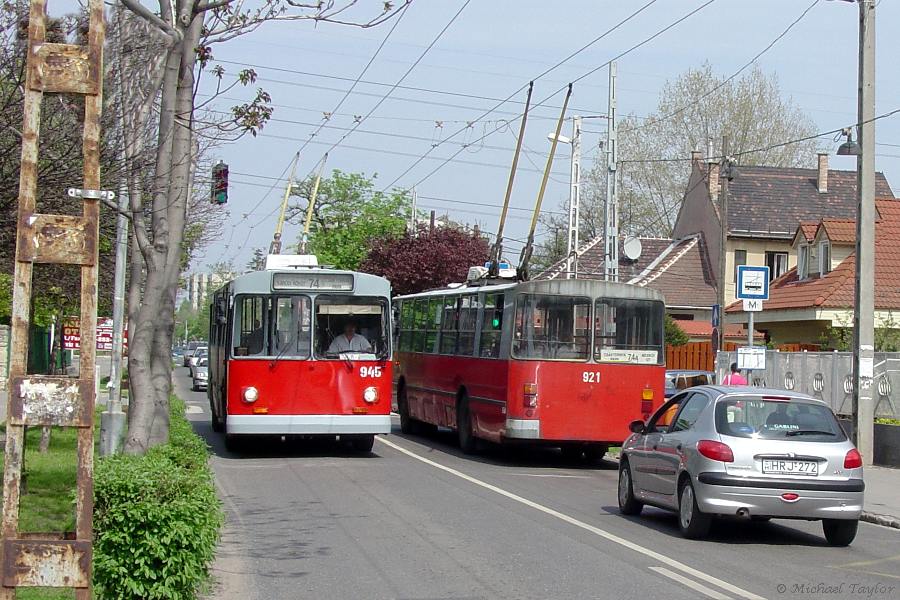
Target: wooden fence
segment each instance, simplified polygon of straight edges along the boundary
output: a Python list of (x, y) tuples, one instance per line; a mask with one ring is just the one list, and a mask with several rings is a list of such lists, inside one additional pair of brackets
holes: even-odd
[[(712, 342), (691, 342), (681, 346), (674, 347), (666, 346), (666, 365), (668, 369), (702, 370), (709, 371), (714, 370), (715, 355), (712, 350)], [(779, 352), (800, 352), (805, 351), (814, 352), (820, 350), (820, 346), (813, 344), (783, 344), (776, 347)], [(745, 345), (732, 342), (725, 342), (723, 350), (729, 352), (733, 352), (740, 346)]]

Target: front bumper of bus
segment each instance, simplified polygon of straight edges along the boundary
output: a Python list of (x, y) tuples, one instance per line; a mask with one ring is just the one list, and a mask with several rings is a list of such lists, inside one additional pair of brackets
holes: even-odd
[(515, 419), (507, 418), (504, 437), (511, 439), (540, 439), (540, 421), (536, 419)]
[(390, 415), (227, 415), (227, 433), (232, 434), (265, 435), (288, 435), (293, 434), (304, 435), (377, 434), (390, 434), (391, 426)]

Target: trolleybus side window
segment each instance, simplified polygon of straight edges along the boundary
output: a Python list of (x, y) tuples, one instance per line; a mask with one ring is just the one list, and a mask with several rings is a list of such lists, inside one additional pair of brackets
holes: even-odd
[(410, 300), (403, 300), (400, 309), (400, 329), (399, 348), (404, 351), (410, 351), (412, 346), (414, 323), (414, 301)]
[(504, 300), (504, 294), (489, 294), (485, 296), (484, 307), (484, 315), (481, 333), (479, 349), (479, 353), (481, 357), (496, 358), (500, 357), (500, 346), (503, 320)]
[(266, 346), (265, 325), (265, 319), (266, 297), (258, 296), (245, 296), (240, 299), (239, 306), (239, 336), (238, 345), (235, 349), (235, 356), (252, 356), (264, 354)]
[(427, 310), (425, 324), (426, 331), (424, 353), (435, 353), (437, 350), (437, 343), (440, 330), (440, 323), (441, 311), (443, 304), (443, 299), (439, 297), (437, 298), (432, 298), (427, 301)]
[(445, 297), (443, 300), (442, 328), (440, 346), (440, 353), (452, 355), (456, 353), (457, 348), (458, 334), (459, 316), (458, 306), (460, 299), (459, 295)]
[(310, 299), (305, 296), (276, 297), (273, 315), (272, 340), (272, 346), (271, 353), (277, 356), (294, 357), (308, 357), (310, 352), (311, 332)]
[(475, 334), (479, 305), (476, 294), (462, 296), (459, 311), (459, 327), (457, 353), (459, 355), (470, 356), (474, 353), (475, 339)]
[(425, 343), (425, 332), (427, 317), (428, 303), (428, 299), (417, 299), (414, 303), (413, 327), (412, 344), (410, 350), (414, 352), (423, 352)]
[(321, 294), (315, 298), (315, 309), (316, 353), (319, 358), (332, 359), (340, 359), (344, 353), (367, 354), (384, 357), (389, 351), (388, 336), (388, 307), (385, 299), (377, 297), (351, 296)]
[(573, 360), (586, 361), (590, 354), (590, 313), (591, 303), (589, 298), (549, 295), (522, 295), (517, 299), (515, 328), (513, 347), (513, 355), (518, 358), (550, 360)]
[(663, 358), (663, 331), (664, 305), (657, 301), (620, 298), (605, 298), (597, 300), (595, 315), (595, 356), (597, 360), (605, 362), (624, 362), (646, 364), (658, 364)]

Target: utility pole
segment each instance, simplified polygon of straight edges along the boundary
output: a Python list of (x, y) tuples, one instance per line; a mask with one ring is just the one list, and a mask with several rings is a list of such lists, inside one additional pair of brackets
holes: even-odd
[(417, 237), (417, 188), (413, 186), (412, 193), (412, 210), (410, 218), (410, 229), (412, 237)]
[(856, 249), (854, 339), (853, 369), (855, 382), (853, 389), (853, 419), (856, 446), (862, 455), (864, 464), (871, 465), (873, 460), (874, 414), (873, 384), (874, 376), (874, 328), (875, 258), (875, 123), (875, 0), (859, 0), (860, 19), (859, 42), (858, 137), (862, 153), (857, 158), (858, 179), (857, 184), (858, 201)]
[(569, 210), (567, 258), (567, 279), (574, 279), (577, 275), (577, 252), (579, 244), (580, 204), (580, 176), (582, 116), (573, 116), (573, 132), (571, 140), (571, 164)]
[[(125, 284), (128, 248), (129, 224), (126, 215), (129, 206), (128, 185), (129, 167), (124, 136), (120, 156), (122, 172), (120, 176), (116, 242), (116, 253), (114, 273), (113, 316), (113, 335), (110, 362), (110, 370), (106, 411), (101, 413), (100, 452), (102, 456), (114, 455), (118, 450), (119, 442), (126, 423), (126, 415), (121, 409), (121, 382), (122, 376), (125, 291)], [(117, 11), (118, 74), (119, 96), (121, 124), (124, 129), (127, 125), (127, 104), (125, 100), (125, 88), (123, 79), (124, 59), (124, 45), (122, 39), (124, 27), (124, 7), (120, 4)]]
[[(719, 324), (716, 351), (724, 349), (724, 335), (725, 325), (723, 317), (726, 300), (726, 291), (728, 274), (727, 269), (728, 210), (729, 183), (730, 183), (728, 157), (729, 146), (727, 136), (723, 136), (722, 143), (722, 155), (720, 171), (715, 176), (721, 179), (721, 188), (719, 206), (720, 219), (719, 260), (719, 267), (717, 291), (717, 300), (719, 307)], [(712, 142), (710, 139), (707, 150), (707, 157), (713, 157)], [(751, 325), (750, 339), (752, 344), (752, 327)], [(714, 175), (709, 173), (708, 178)], [(710, 160), (709, 165), (713, 164)], [(714, 183), (718, 185), (718, 181)]]
[(617, 62), (611, 62), (609, 67), (608, 123), (606, 144), (608, 161), (607, 184), (607, 191), (605, 205), (605, 242), (606, 246), (605, 259), (605, 281), (618, 281), (618, 224), (617, 215), (618, 211), (617, 184), (617, 120), (616, 116), (617, 104), (616, 86), (617, 70)]

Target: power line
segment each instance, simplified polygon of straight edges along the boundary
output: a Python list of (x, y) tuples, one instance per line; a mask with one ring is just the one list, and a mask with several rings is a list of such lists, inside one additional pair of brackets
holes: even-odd
[[(706, 2), (655, 33), (627, 49), (606, 62), (592, 69), (575, 79), (573, 83), (577, 82), (585, 78), (648, 43), (681, 23), (717, 0), (707, 0)], [(408, 190), (419, 185), (432, 176), (447, 164), (455, 159), (459, 155), (460, 151), (457, 152), (440, 164), (427, 174), (412, 185), (405, 188)], [(541, 105), (554, 95), (566, 89), (564, 86), (537, 104), (537, 107)], [(415, 166), (419, 161), (405, 171), (390, 184), (392, 186)], [(476, 142), (481, 140), (496, 132), (498, 128), (493, 131), (489, 132), (476, 141)], [(646, 8), (649, 4), (643, 7), (639, 10)]]
[[(634, 12), (577, 50), (573, 52), (544, 71), (531, 80), (532, 83), (556, 69), (610, 34), (637, 16), (659, 0), (651, 0)], [(499, 102), (493, 107), (482, 114), (473, 121), (480, 121), (525, 89), (530, 84), (526, 84), (513, 91), (507, 98)], [(426, 158), (436, 147), (432, 147), (391, 182), (385, 189), (392, 187)], [(443, 141), (447, 141), (460, 134), (463, 130), (457, 131)], [(542, 105), (546, 100), (537, 104), (535, 108)], [(437, 169), (426, 177), (430, 177)], [(484, 135), (479, 141), (488, 135)]]
[[(353, 91), (371, 66), (405, 15), (410, 5), (407, 4), (402, 7), (402, 13), (397, 17), (389, 30), (377, 48), (364, 67), (332, 111), (332, 113), (337, 112)], [(309, 141), (318, 134), (327, 122), (326, 118), (311, 135), (307, 142), (302, 145), (299, 151), (300, 153), (307, 147)], [(218, 62), (228, 63), (231, 61), (219, 61)], [(238, 63), (229, 63), (233, 65)]]
[(410, 74), (458, 18), (472, 0), (466, 0), (463, 4), (448, 22), (433, 39), (429, 45), (425, 48), (416, 60), (390, 88), (367, 114), (361, 119), (354, 122), (354, 126), (351, 130), (346, 132), (341, 138), (326, 150), (325, 154), (328, 154), (340, 145), (346, 138), (350, 136), (357, 127), (377, 110)]
[(731, 75), (714, 87), (706, 92), (698, 98), (683, 106), (676, 109), (667, 115), (656, 119), (650, 118), (640, 125), (627, 129), (622, 130), (618, 133), (629, 133), (667, 120), (682, 113), (686, 110), (702, 101), (721, 89), (734, 79), (753, 64), (789, 33), (798, 23), (804, 19), (807, 15), (821, 0), (814, 0), (794, 21), (763, 49)]

